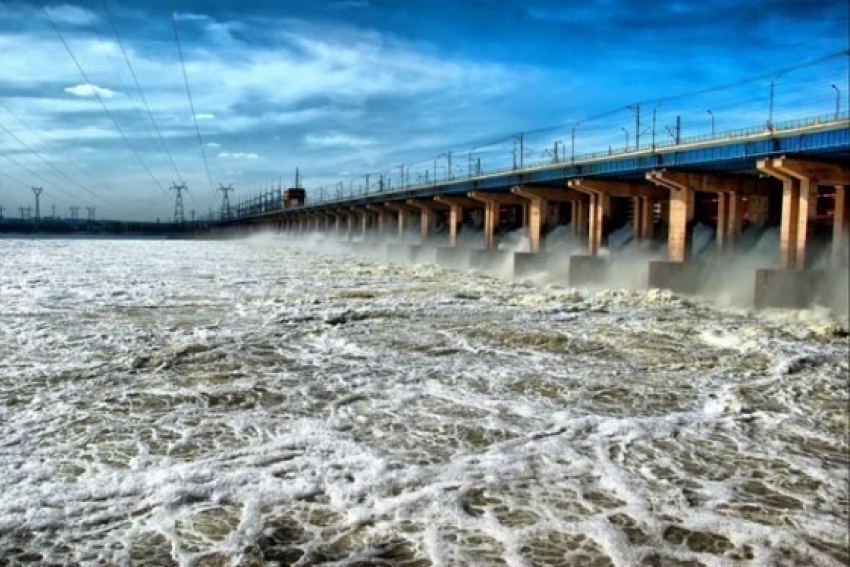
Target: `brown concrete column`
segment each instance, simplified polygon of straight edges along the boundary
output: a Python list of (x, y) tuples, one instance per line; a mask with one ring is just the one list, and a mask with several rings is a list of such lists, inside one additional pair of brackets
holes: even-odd
[(541, 237), (543, 221), (546, 215), (546, 201), (538, 198), (534, 198), (529, 201), (528, 210), (529, 217), (528, 220), (529, 249), (531, 253), (539, 253), (541, 246)]
[(517, 186), (512, 188), (511, 192), (528, 200), (528, 217), (527, 230), (531, 253), (538, 253), (541, 249), (543, 224), (547, 217), (550, 208), (555, 209), (548, 204), (555, 202), (571, 201), (579, 198), (579, 193), (570, 189), (556, 188), (534, 187)]
[(587, 200), (583, 199), (579, 199), (573, 202), (573, 207), (571, 213), (571, 232), (573, 236), (586, 235), (588, 231), (589, 219), (589, 204)]
[(457, 245), (458, 226), (463, 223), (464, 208), (481, 208), (481, 203), (472, 199), (460, 196), (440, 195), (434, 197), (435, 201), (449, 206), (449, 246), (453, 248)]
[(499, 218), (501, 206), (499, 202), (495, 201), (485, 201), (484, 218), (484, 243), (485, 249), (490, 250), (495, 248), (495, 228), (499, 225), (500, 217)]
[(850, 184), (850, 166), (784, 158), (777, 158), (768, 160), (760, 160), (757, 164), (758, 169), (783, 181), (783, 205), (780, 244), (780, 266), (784, 268), (802, 270), (806, 268), (808, 239), (816, 209), (817, 190), (818, 184)]
[(360, 222), (360, 234), (365, 237), (367, 232), (370, 213), (368, 210), (360, 207), (352, 207), (352, 210), (359, 216)]
[(595, 256), (604, 243), (606, 222), (610, 217), (610, 196), (631, 197), (650, 197), (657, 198), (662, 196), (667, 192), (663, 190), (646, 183), (625, 182), (594, 179), (578, 178), (568, 180), (568, 187), (587, 193), (590, 197), (590, 224), (588, 234), (588, 251), (591, 256)]
[(800, 189), (798, 180), (791, 178), (785, 178), (783, 182), (782, 214), (780, 232), (780, 269), (792, 269), (796, 268), (797, 234), (799, 223), (799, 195)]
[(693, 218), (694, 212), (695, 193), (693, 189), (688, 175), (664, 170), (655, 170), (647, 173), (645, 177), (655, 183), (670, 190), (667, 212), (668, 236), (668, 262), (684, 262), (688, 258), (692, 235), (688, 225)]
[(637, 236), (641, 240), (651, 240), (654, 235), (654, 220), (655, 199), (645, 197), (641, 199), (641, 204), (643, 228), (642, 232)]
[(436, 211), (432, 208), (421, 208), (421, 220), (420, 224), (421, 228), (421, 237), (423, 242), (427, 241), (435, 230), (436, 226)]
[(741, 193), (727, 193), (727, 221), (726, 230), (729, 237), (730, 247), (734, 246), (734, 243), (738, 240), (741, 235), (742, 229), (742, 205), (743, 197)]
[(419, 210), (415, 207), (401, 203), (385, 203), (385, 206), (390, 210), (396, 211), (397, 215), (396, 225), (397, 223), (397, 236), (399, 240), (402, 240), (409, 224), (411, 213)]
[(423, 243), (427, 241), (433, 233), (436, 227), (436, 209), (439, 205), (434, 200), (420, 199), (411, 199), (406, 202), (412, 206), (417, 207), (420, 211), (420, 218), (421, 238)]
[(808, 178), (799, 179), (799, 201), (797, 237), (796, 245), (795, 260), (797, 268), (801, 270), (807, 268), (807, 245), (812, 235), (816, 213), (816, 208), (818, 188), (817, 183)]
[(717, 194), (717, 212), (716, 233), (717, 251), (722, 254), (726, 252), (729, 244), (728, 221), (728, 194), (721, 192)]
[(741, 194), (745, 192), (752, 193), (757, 190), (763, 190), (764, 184), (750, 178), (660, 170), (654, 170), (646, 174), (647, 179), (671, 190), (667, 222), (671, 232), (668, 247), (671, 261), (683, 261), (674, 258), (686, 258), (691, 236), (687, 225), (693, 220), (695, 210), (694, 203), (696, 191), (716, 194), (718, 199), (716, 240), (719, 252), (727, 251), (740, 233)]
[(388, 212), (387, 208), (381, 205), (374, 205), (370, 204), (366, 205), (366, 209), (374, 213), (377, 218), (377, 234), (384, 237), (388, 222)]
[(639, 197), (632, 197), (632, 218), (633, 238), (636, 240), (642, 240), (644, 231), (645, 219), (644, 217), (645, 213), (643, 206), (643, 199)]
[(835, 185), (835, 200), (834, 207), (832, 248), (831, 253), (833, 266), (839, 267), (846, 265), (848, 258), (848, 238), (850, 238), (850, 201), (847, 194), (849, 185)]
[(591, 256), (596, 256), (603, 245), (603, 241), (605, 236), (604, 231), (606, 220), (610, 218), (610, 195), (603, 193), (598, 193), (594, 192), (590, 194), (590, 206), (588, 242), (588, 251)]
[(410, 212), (405, 209), (397, 209), (397, 221), (398, 233), (397, 235), (400, 240), (403, 239), (406, 230), (409, 223), (410, 216)]
[(526, 200), (514, 194), (473, 191), (466, 194), (472, 199), (484, 203), (485, 207), (484, 245), (487, 250), (496, 249), (495, 234), (495, 229), (499, 226), (501, 206), (502, 204), (519, 205), (525, 204)]
[(689, 254), (692, 239), (692, 235), (688, 225), (693, 218), (694, 212), (694, 191), (688, 188), (671, 191), (670, 202), (669, 221), (668, 256), (670, 261), (677, 262), (684, 262)]

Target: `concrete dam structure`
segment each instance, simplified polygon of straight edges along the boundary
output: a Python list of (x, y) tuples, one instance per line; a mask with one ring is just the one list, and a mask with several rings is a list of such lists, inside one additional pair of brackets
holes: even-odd
[(544, 272), (550, 280), (575, 285), (599, 285), (660, 288), (691, 294), (730, 293), (757, 307), (805, 307), (820, 304), (847, 314), (850, 218), (850, 118), (844, 113), (749, 130), (594, 154), (490, 172), (474, 171), (463, 177), (452, 176), (448, 168), (444, 179), (409, 185), (402, 176), (394, 189), (381, 178), (378, 190), (334, 197), (324, 194), (312, 200), (301, 187), (287, 190), (280, 200), (249, 208), (221, 221), (218, 230), (224, 234), (270, 229), (296, 236), (318, 233), (335, 242), (347, 242), (354, 254), (374, 254), (412, 261), (436, 262), (450, 267), (492, 270), (520, 277)]

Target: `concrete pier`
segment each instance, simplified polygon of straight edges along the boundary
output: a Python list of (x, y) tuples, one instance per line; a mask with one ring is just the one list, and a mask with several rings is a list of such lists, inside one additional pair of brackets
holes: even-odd
[(605, 259), (589, 255), (572, 255), (569, 260), (568, 280), (570, 285), (577, 286), (584, 286), (597, 284), (605, 280), (609, 269), (609, 262)]
[(469, 268), (492, 272), (503, 271), (508, 274), (513, 274), (514, 268), (513, 262), (514, 260), (514, 252), (501, 250), (471, 250), (469, 257)]
[(473, 251), (471, 249), (456, 247), (438, 247), (436, 250), (436, 262), (442, 266), (450, 268), (461, 269), (466, 269), (470, 267), (470, 261)]

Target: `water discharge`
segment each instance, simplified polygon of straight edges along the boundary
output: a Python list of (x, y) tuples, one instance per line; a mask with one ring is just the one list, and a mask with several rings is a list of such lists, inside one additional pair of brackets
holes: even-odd
[(655, 290), (592, 290), (511, 280), (435, 266), (339, 255), (329, 243), (299, 246), (270, 236), (223, 242), (0, 240), (0, 563), (231, 565), (846, 565), (850, 559), (848, 536), (848, 324), (820, 311), (763, 311), (718, 307)]

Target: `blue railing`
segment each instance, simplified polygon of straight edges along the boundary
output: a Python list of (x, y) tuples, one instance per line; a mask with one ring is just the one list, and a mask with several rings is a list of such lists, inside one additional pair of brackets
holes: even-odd
[[(319, 199), (308, 199), (304, 207), (341, 203), (361, 199), (365, 197), (388, 196), (401, 193), (408, 193), (446, 187), (453, 184), (483, 181), (508, 174), (522, 175), (543, 170), (582, 165), (603, 160), (617, 159), (626, 156), (642, 156), (675, 151), (702, 145), (712, 145), (743, 141), (751, 139), (777, 138), (790, 135), (798, 131), (808, 131), (819, 127), (832, 128), (845, 124), (850, 128), (850, 113), (846, 111), (762, 125), (723, 131), (715, 134), (702, 134), (679, 139), (641, 145), (639, 149), (631, 148), (609, 149), (580, 154), (570, 158), (537, 162), (517, 167), (512, 166), (488, 169), (477, 169), (477, 173), (430, 180), (424, 183), (411, 184), (405, 183), (398, 187), (377, 191), (370, 191), (369, 187), (357, 186), (357, 193), (351, 185), (346, 196), (339, 183), (317, 188), (321, 195)], [(233, 208), (231, 220), (274, 213), (284, 210), (281, 200), (271, 201), (265, 200), (259, 203), (242, 204)]]

